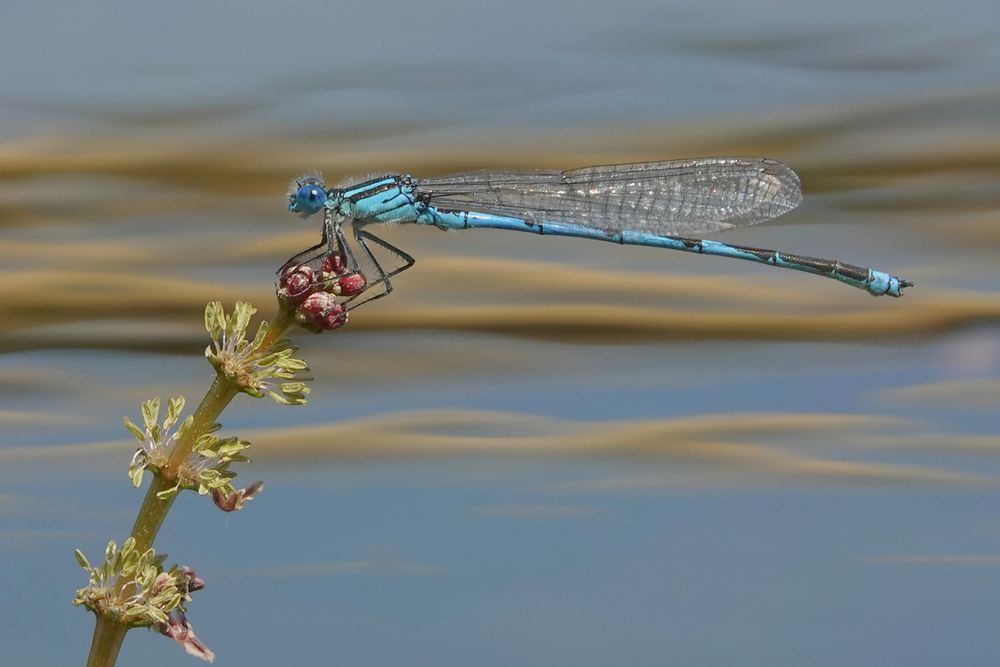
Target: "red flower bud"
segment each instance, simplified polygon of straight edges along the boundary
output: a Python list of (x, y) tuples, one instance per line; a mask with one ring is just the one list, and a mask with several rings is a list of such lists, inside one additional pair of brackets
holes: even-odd
[(324, 330), (334, 330), (343, 326), (347, 323), (347, 312), (342, 310), (339, 312), (332, 312), (328, 313), (323, 323), (324, 327)]
[(294, 265), (286, 268), (279, 278), (277, 295), (279, 299), (295, 304), (306, 298), (315, 287), (315, 276), (311, 268), (305, 265)]
[(336, 283), (340, 296), (352, 296), (362, 293), (366, 287), (366, 280), (363, 274), (359, 273), (354, 273), (341, 277)]
[(243, 489), (234, 490), (231, 492), (227, 493), (220, 489), (213, 489), (211, 493), (213, 500), (217, 507), (226, 512), (237, 511), (243, 508), (247, 502), (255, 497), (263, 487), (263, 482), (258, 481)]
[(321, 268), (322, 271), (328, 273), (333, 273), (337, 275), (342, 275), (346, 270), (346, 268), (343, 256), (339, 253), (334, 252), (329, 254), (324, 257)]
[(310, 295), (300, 304), (295, 313), (295, 321), (308, 330), (318, 333), (339, 328), (347, 323), (347, 313), (341, 304), (337, 302), (335, 295), (325, 292), (317, 292)]
[(318, 292), (312, 294), (303, 301), (299, 306), (296, 312), (311, 316), (315, 316), (323, 314), (329, 309), (330, 304), (334, 303), (328, 293)]

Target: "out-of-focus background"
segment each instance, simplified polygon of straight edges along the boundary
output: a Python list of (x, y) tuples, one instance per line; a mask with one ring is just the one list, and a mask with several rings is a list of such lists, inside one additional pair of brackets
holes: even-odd
[[(285, 212), (287, 181), (317, 168), (332, 182), (373, 172), (430, 175), (486, 167), (556, 167), (709, 155), (762, 155), (786, 161), (802, 174), (804, 205), (774, 223), (726, 235), (725, 240), (871, 265), (917, 282), (902, 299), (875, 298), (829, 280), (727, 260), (506, 232), (389, 228), (383, 235), (418, 259), (390, 297), (356, 311), (349, 326), (333, 335), (297, 335), (315, 377), (310, 405), (295, 410), (241, 397), (223, 416), (224, 432), (253, 440), (255, 463), (239, 479), (266, 481), (266, 490), (241, 513), (222, 515), (203, 498), (183, 497), (156, 544), (208, 580), (189, 617), (222, 664), (459, 665), (773, 665), (996, 664), (1000, 610), (1000, 329), (1000, 7), (994, 0), (779, 2), (625, 0), (606, 4), (546, 0), (331, 3), (45, 3), (5, 0), (0, 10), (0, 549), (5, 602), (0, 613), (0, 662), (10, 666), (83, 664), (93, 620), (69, 604), (84, 579), (71, 554), (76, 546), (97, 559), (107, 540), (125, 538), (141, 498), (125, 475), (134, 444), (120, 424), (145, 397), (184, 394), (193, 405), (211, 381), (201, 309), (209, 300), (251, 299), (267, 317), (273, 310), (273, 272), (287, 257), (316, 241), (319, 230)], [(127, 638), (120, 664), (194, 664), (159, 635), (136, 631)]]

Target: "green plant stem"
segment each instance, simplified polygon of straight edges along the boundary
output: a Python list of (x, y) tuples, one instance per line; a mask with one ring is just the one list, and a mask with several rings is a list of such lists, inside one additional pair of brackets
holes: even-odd
[[(229, 403), (240, 391), (239, 387), (225, 375), (217, 374), (212, 384), (194, 413), (191, 425), (183, 431), (172, 452), (166, 468), (167, 472), (175, 474), (179, 465), (189, 456), (199, 436), (208, 431), (216, 422), (221, 413)], [(157, 494), (172, 487), (176, 483), (166, 476), (155, 475), (135, 520), (131, 535), (135, 540), (135, 551), (141, 553), (152, 547), (154, 541), (177, 494), (171, 494), (165, 499), (158, 498)], [(87, 667), (113, 667), (129, 626), (103, 615), (98, 614), (96, 621)], [(268, 350), (284, 335), (293, 322), (293, 312), (281, 308), (259, 349)], [(115, 593), (121, 593), (130, 582), (119, 579)]]
[(103, 616), (98, 616), (93, 636), (92, 643), (87, 663), (88, 667), (109, 667), (115, 664), (128, 627), (123, 624), (111, 621)]

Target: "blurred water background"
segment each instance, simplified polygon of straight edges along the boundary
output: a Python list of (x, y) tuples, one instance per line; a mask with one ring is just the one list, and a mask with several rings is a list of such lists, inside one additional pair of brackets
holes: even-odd
[[(993, 1), (915, 2), (564, 1), (319, 3), (44, 3), (8, 0), (0, 6), (0, 545), (7, 602), (0, 613), (0, 653), (6, 666), (83, 664), (93, 621), (68, 603), (84, 580), (71, 555), (78, 545), (95, 559), (108, 539), (124, 539), (141, 498), (125, 477), (132, 444), (119, 421), (147, 397), (183, 394), (195, 403), (211, 381), (201, 309), (210, 300), (250, 299), (270, 316), (275, 268), (318, 238), (318, 229), (285, 213), (287, 181), (316, 168), (330, 181), (371, 173), (437, 174), (484, 167), (553, 167), (714, 155), (762, 155), (786, 161), (802, 175), (803, 206), (772, 224), (725, 235), (724, 240), (871, 265), (917, 282), (903, 299), (875, 298), (822, 278), (680, 253), (502, 232), (390, 228), (383, 235), (418, 259), (390, 297), (357, 311), (348, 327), (332, 335), (296, 337), (315, 377), (310, 405), (295, 410), (241, 398), (223, 415), (224, 431), (253, 440), (254, 465), (240, 479), (265, 479), (266, 491), (242, 513), (224, 516), (198, 497), (179, 500), (156, 545), (207, 579), (189, 618), (223, 664), (463, 665), (996, 664), (1000, 602), (1000, 417), (1000, 9)], [(120, 664), (177, 665), (192, 661), (158, 635), (136, 631), (127, 638)]]

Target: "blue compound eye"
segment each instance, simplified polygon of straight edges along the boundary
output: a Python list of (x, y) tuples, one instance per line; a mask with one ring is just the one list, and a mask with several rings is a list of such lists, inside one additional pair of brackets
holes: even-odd
[(313, 183), (307, 183), (297, 189), (290, 207), (293, 211), (307, 215), (315, 213), (322, 209), (326, 200), (326, 191), (320, 186)]

